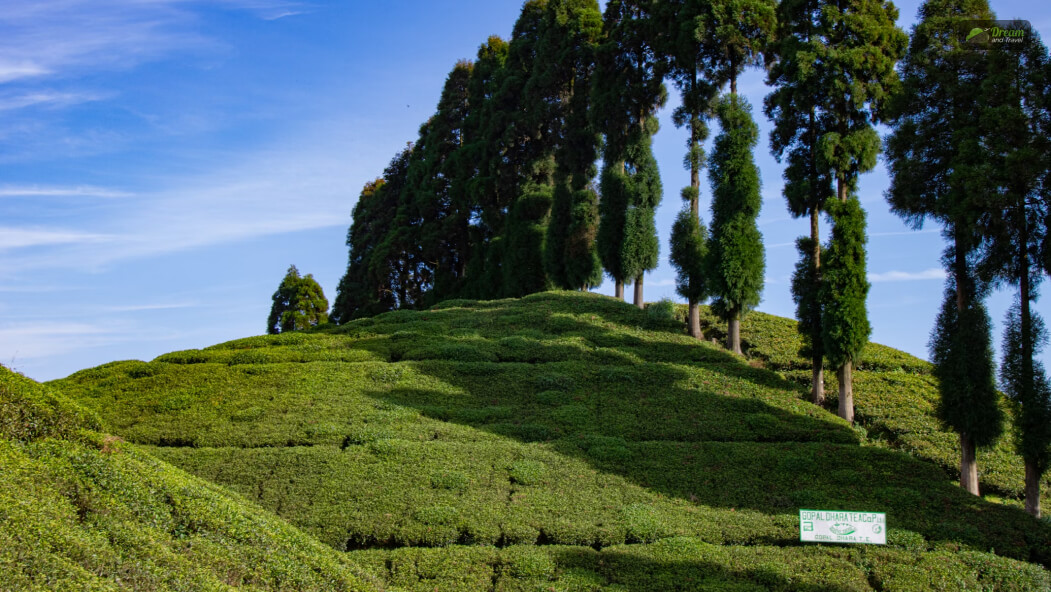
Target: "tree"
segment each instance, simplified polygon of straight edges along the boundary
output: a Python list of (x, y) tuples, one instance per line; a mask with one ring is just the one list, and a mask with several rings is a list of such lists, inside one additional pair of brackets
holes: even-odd
[(740, 356), (740, 321), (745, 312), (758, 304), (762, 289), (765, 263), (761, 236), (756, 223), (761, 204), (759, 173), (752, 157), (752, 151), (757, 142), (758, 128), (750, 116), (750, 108), (743, 98), (732, 93), (719, 101), (716, 110), (722, 131), (715, 140), (709, 171), (713, 195), (711, 236), (709, 240), (709, 286), (715, 299), (714, 309), (728, 324), (727, 347)]
[(621, 259), (626, 276), (634, 279), (634, 295), (633, 302), (639, 309), (644, 308), (643, 287), (644, 272), (656, 268), (659, 261), (659, 244), (655, 223), (655, 212), (661, 200), (663, 191), (657, 163), (652, 153), (652, 135), (656, 132), (658, 123), (655, 117), (645, 121), (630, 137), (625, 153), (625, 187), (628, 199), (624, 222), (624, 241), (621, 247)]
[[(974, 335), (990, 325), (979, 300), (985, 289), (974, 280), (973, 257), (980, 245), (978, 222), (985, 208), (984, 203), (995, 190), (984, 170), (988, 159), (984, 144), (980, 109), (975, 109), (975, 97), (989, 71), (988, 54), (962, 46), (957, 29), (960, 19), (994, 19), (985, 0), (930, 0), (921, 6), (908, 50), (901, 64), (901, 90), (889, 104), (892, 130), (887, 142), (887, 157), (892, 181), (886, 196), (892, 211), (918, 230), (928, 218), (940, 223), (949, 244), (944, 259), (950, 277), (947, 291), (954, 296), (956, 309), (951, 322), (945, 311), (940, 318), (939, 355), (946, 366), (939, 368), (942, 418), (959, 433), (961, 452), (961, 488), (978, 495), (976, 434), (991, 431), (979, 425), (984, 418), (998, 422), (996, 413), (971, 416), (969, 408), (988, 410), (996, 398), (991, 348), (975, 346), (946, 331)], [(986, 335), (978, 337), (978, 345), (990, 341)]]
[[(1020, 406), (1015, 419), (1016, 449), (1025, 462), (1025, 510), (1037, 518), (1041, 517), (1040, 494), (1040, 480), (1051, 464), (1051, 387), (1042, 364), (1035, 358), (1048, 343), (1048, 335), (1045, 325), (1038, 314), (1031, 312), (1027, 323), (1023, 323), (1022, 304), (1019, 300), (1008, 312), (1003, 343), (1004, 354), (1001, 369), (1001, 383), (1007, 395)], [(1022, 334), (1028, 328), (1028, 335)]]
[(538, 58), (544, 68), (536, 71), (535, 76), (547, 80), (551, 88), (548, 93), (559, 98), (552, 109), (551, 118), (557, 126), (551, 133), (556, 144), (553, 200), (544, 248), (544, 263), (549, 278), (555, 285), (564, 289), (585, 289), (601, 282), (601, 268), (595, 245), (598, 223), (597, 196), (590, 184), (595, 175), (599, 137), (588, 115), (591, 82), (596, 52), (602, 33), (602, 21), (597, 2), (593, 0), (550, 0), (547, 11), (548, 24)]
[(688, 301), (688, 323), (690, 335), (700, 339), (704, 338), (700, 326), (699, 304), (707, 298), (706, 280), (704, 276), (707, 245), (697, 245), (698, 240), (707, 241), (707, 231), (700, 217), (700, 172), (707, 161), (702, 144), (709, 135), (707, 123), (713, 98), (719, 87), (704, 78), (709, 48), (702, 42), (707, 39), (711, 24), (710, 3), (706, 0), (683, 0), (656, 3), (656, 24), (652, 27), (657, 33), (658, 53), (665, 63), (664, 67), (681, 92), (683, 102), (672, 115), (676, 127), (688, 126), (689, 132), (684, 166), (690, 173), (690, 184), (680, 192), (689, 215), (694, 221), (688, 222), (683, 214), (678, 215), (671, 234), (672, 254), (671, 261), (677, 270), (677, 291)]
[(1003, 431), (1003, 414), (998, 405), (990, 332), (990, 323), (983, 301), (984, 290), (972, 279), (966, 279), (971, 286), (967, 289), (974, 297), (968, 298), (962, 309), (954, 277), (950, 276), (944, 302), (933, 329), (930, 342), (931, 360), (934, 364), (934, 376), (938, 379), (940, 396), (936, 410), (938, 417), (952, 429), (961, 435), (961, 443), (967, 442), (961, 453), (961, 486), (973, 494), (978, 495), (976, 448), (993, 444)]
[[(995, 185), (984, 216), (979, 221), (984, 246), (978, 270), (980, 277), (997, 285), (1018, 286), (1017, 303), (1008, 318), (1002, 374), (1005, 388), (1021, 406), (1017, 422), (1020, 434), (1019, 449), (1025, 462), (1026, 482), (1026, 510), (1034, 515), (1040, 515), (1039, 482), (1047, 468), (1048, 446), (1047, 382), (1043, 369), (1034, 358), (1046, 336), (1040, 318), (1032, 310), (1043, 275), (1041, 252), (1048, 239), (1046, 221), (1051, 210), (1051, 195), (1046, 184), (1051, 164), (1051, 74), (1047, 51), (1034, 30), (1028, 30), (1020, 50), (990, 49), (990, 67), (982, 88), (983, 138), (986, 149), (985, 174)], [(1014, 28), (1028, 28), (1023, 22), (1016, 22)]]
[[(820, 14), (810, 47), (814, 53), (815, 80), (824, 91), (815, 94), (818, 161), (836, 181), (837, 195), (840, 202), (847, 202), (856, 190), (859, 175), (873, 168), (880, 150), (880, 138), (872, 125), (883, 120), (887, 99), (897, 91), (899, 80), (894, 67), (907, 46), (907, 36), (896, 26), (897, 10), (888, 0), (839, 0), (821, 3)], [(831, 247), (844, 255), (837, 261), (844, 266), (833, 272), (831, 256), (822, 264), (822, 281), (835, 272), (842, 287), (850, 286), (853, 290), (845, 291), (839, 287), (821, 289), (821, 294), (829, 298), (856, 298), (866, 281), (863, 275), (853, 278), (842, 277), (846, 273), (864, 273), (864, 264), (855, 257), (864, 253), (864, 244), (846, 244), (836, 247), (836, 239), (853, 240), (859, 236), (855, 227), (864, 225), (864, 214), (859, 208), (839, 208), (841, 215), (831, 217), (856, 226), (838, 233), (833, 230)], [(860, 351), (854, 341), (840, 342), (836, 340), (849, 336), (837, 328), (823, 327), (823, 342), (830, 361), (834, 354), (841, 363), (836, 366), (839, 385), (840, 417), (853, 421), (852, 365)], [(864, 313), (864, 302), (836, 302), (823, 299), (823, 325), (836, 317), (828, 309)], [(859, 332), (855, 329), (848, 334), (855, 337)]]
[(824, 386), (820, 291), (821, 271), (820, 213), (824, 211), (826, 202), (834, 195), (830, 168), (821, 159), (818, 143), (819, 133), (817, 99), (824, 91), (816, 58), (823, 42), (817, 33), (821, 26), (821, 3), (817, 0), (783, 0), (777, 7), (777, 40), (768, 53), (768, 84), (776, 88), (764, 101), (765, 114), (775, 122), (770, 134), (771, 152), (779, 162), (788, 160), (783, 175), (785, 182), (783, 192), (790, 214), (796, 218), (809, 216), (810, 234), (805, 243), (797, 242), (801, 257), (792, 281), (792, 295), (797, 307), (798, 330), (805, 344), (801, 353), (812, 361), (811, 401), (822, 406), (825, 399)]
[(268, 320), (267, 333), (273, 334), (304, 329), (326, 323), (328, 319), (328, 303), (320, 286), (310, 274), (301, 277), (296, 267), (291, 265), (277, 290), (272, 297), (273, 303)]
[[(644, 150), (636, 144), (642, 141), (639, 135), (656, 133), (656, 128), (647, 122), (666, 99), (662, 72), (652, 44), (650, 3), (637, 0), (610, 0), (603, 15), (604, 39), (597, 51), (590, 115), (594, 128), (604, 135), (603, 170), (600, 181), (601, 197), (598, 208), (600, 220), (597, 237), (597, 248), (603, 267), (615, 282), (615, 297), (624, 299), (624, 285), (638, 278), (647, 267), (628, 269), (624, 257), (639, 250), (642, 245), (626, 245), (630, 229), (638, 240), (649, 240), (643, 229), (647, 221), (632, 214), (632, 226), (628, 226), (629, 210), (638, 206), (640, 197), (632, 191), (645, 188), (645, 184), (632, 183), (630, 176), (639, 166), (629, 158), (645, 159)], [(636, 305), (642, 300), (641, 291), (636, 292)], [(647, 162), (642, 164), (644, 170), (651, 165)]]
[(824, 353), (832, 367), (839, 368), (840, 397), (838, 415), (850, 422), (854, 422), (852, 370), (868, 340), (871, 330), (867, 317), (866, 300), (870, 285), (867, 279), (865, 249), (865, 214), (856, 198), (840, 202), (831, 202), (827, 208), (834, 224), (823, 270), (821, 288), (818, 294), (822, 302), (821, 321)]

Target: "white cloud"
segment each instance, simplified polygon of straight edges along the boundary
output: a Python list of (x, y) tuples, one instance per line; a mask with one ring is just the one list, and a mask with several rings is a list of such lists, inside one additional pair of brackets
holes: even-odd
[(144, 312), (149, 311), (170, 310), (192, 308), (200, 305), (196, 302), (179, 302), (177, 303), (143, 304), (133, 305), (110, 306), (102, 308), (104, 312), (111, 313)]
[(75, 93), (48, 91), (40, 91), (0, 97), (0, 111), (9, 111), (34, 106), (62, 107), (99, 100), (102, 96), (90, 93)]
[(0, 83), (3, 83), (19, 79), (40, 76), (50, 72), (46, 69), (31, 62), (13, 62), (5, 60), (0, 62)]
[(657, 287), (673, 287), (676, 285), (676, 281), (673, 279), (658, 279), (656, 280), (649, 280), (644, 282), (644, 286)]
[(0, 227), (0, 251), (19, 248), (91, 243), (105, 242), (111, 238), (104, 235), (85, 233), (76, 231), (48, 229), (25, 229), (13, 227)]
[(134, 194), (109, 188), (89, 186), (76, 186), (70, 187), (30, 185), (32, 186), (0, 186), (0, 198), (9, 197), (88, 197), (111, 198), (123, 198), (130, 197)]
[(913, 281), (934, 280), (944, 280), (946, 276), (945, 271), (940, 268), (931, 268), (929, 269), (917, 272), (892, 271), (880, 273), (870, 273), (867, 279), (872, 283)]

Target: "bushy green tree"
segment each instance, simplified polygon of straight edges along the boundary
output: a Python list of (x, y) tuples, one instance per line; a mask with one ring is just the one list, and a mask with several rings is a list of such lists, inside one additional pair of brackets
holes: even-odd
[(792, 281), (792, 295), (797, 307), (798, 328), (804, 344), (801, 354), (810, 359), (812, 364), (811, 401), (821, 406), (825, 400), (824, 385), (820, 290), (821, 270), (820, 214), (833, 194), (831, 169), (821, 159), (818, 142), (820, 135), (818, 99), (825, 91), (820, 75), (818, 56), (824, 44), (819, 34), (822, 26), (821, 2), (817, 0), (783, 0), (777, 7), (777, 42), (769, 46), (767, 83), (775, 88), (764, 102), (765, 114), (775, 122), (770, 134), (771, 151), (779, 163), (785, 161), (783, 194), (787, 202), (789, 212), (794, 218), (809, 217), (810, 235), (805, 244), (797, 242), (801, 255)]
[(688, 223), (682, 213), (678, 216), (671, 235), (671, 262), (677, 271), (677, 290), (688, 301), (688, 326), (691, 337), (703, 338), (700, 326), (699, 304), (707, 297), (704, 256), (707, 252), (707, 244), (696, 248), (698, 237), (707, 241), (707, 232), (700, 215), (700, 173), (706, 162), (703, 144), (709, 133), (707, 120), (710, 115), (712, 99), (717, 93), (719, 85), (708, 78), (707, 66), (711, 47), (701, 42), (707, 39), (712, 25), (711, 4), (708, 0), (679, 0), (667, 2), (651, 2), (655, 14), (651, 28), (663, 67), (681, 92), (682, 102), (672, 115), (676, 127), (688, 127), (687, 153), (684, 158), (684, 165), (690, 174), (690, 184), (680, 193), (685, 203), (684, 208), (694, 220)]
[(1045, 184), (1051, 167), (1051, 75), (1047, 50), (1034, 30), (1028, 30), (1022, 48), (1014, 50), (990, 50), (990, 70), (983, 83), (983, 144), (987, 151), (986, 178), (995, 182), (995, 191), (991, 193), (986, 213), (978, 223), (985, 242), (978, 275), (997, 284), (1016, 286), (1018, 290), (1017, 304), (1008, 319), (1003, 368), (1005, 387), (1021, 405), (1018, 425), (1026, 474), (1026, 510), (1035, 515), (1040, 515), (1039, 482), (1047, 468), (1047, 427), (1039, 424), (1047, 420), (1047, 384), (1043, 369), (1035, 359), (1045, 337), (1040, 319), (1032, 309), (1045, 269), (1041, 263), (1041, 252), (1048, 240), (1046, 221), (1051, 210), (1051, 194)]
[(553, 200), (544, 248), (545, 268), (552, 283), (564, 289), (584, 289), (601, 283), (601, 267), (595, 245), (598, 223), (597, 196), (591, 186), (596, 170), (599, 136), (588, 113), (596, 52), (602, 37), (602, 18), (596, 0), (549, 0), (546, 34), (538, 59), (544, 66), (535, 76), (553, 81), (552, 95), (561, 97), (561, 108), (553, 111), (551, 118), (557, 126), (553, 140), (556, 144)]
[(761, 236), (756, 221), (761, 205), (759, 173), (754, 163), (752, 152), (758, 138), (758, 128), (751, 117), (750, 107), (740, 95), (728, 94), (721, 99), (716, 110), (722, 132), (716, 137), (710, 161), (709, 173), (713, 192), (711, 235), (709, 241), (709, 273), (708, 284), (715, 300), (714, 309), (728, 324), (727, 348), (740, 355), (740, 321), (744, 314), (759, 303), (762, 290), (765, 260)]
[(630, 137), (625, 154), (625, 187), (627, 194), (628, 207), (625, 214), (624, 229), (624, 240), (621, 246), (621, 261), (628, 278), (634, 278), (634, 293), (633, 304), (644, 309), (643, 280), (645, 272), (654, 269), (659, 261), (659, 243), (655, 223), (655, 212), (662, 198), (662, 186), (657, 163), (652, 153), (652, 136), (657, 130), (657, 120), (653, 118), (645, 121)]
[(866, 301), (870, 285), (866, 274), (866, 225), (865, 214), (857, 199), (849, 199), (843, 202), (833, 201), (827, 207), (833, 222), (832, 234), (822, 269), (822, 281), (819, 296), (823, 305), (821, 309), (824, 353), (832, 367), (839, 368), (839, 416), (851, 422), (854, 416), (852, 370), (868, 341), (871, 329), (867, 316)]
[(273, 334), (304, 329), (326, 323), (328, 319), (328, 303), (319, 284), (315, 280), (311, 274), (301, 277), (296, 267), (291, 265), (277, 290), (272, 297), (273, 302), (268, 320), (267, 333)]
[[(958, 32), (960, 19), (994, 19), (986, 0), (930, 0), (921, 5), (908, 50), (901, 64), (902, 88), (890, 103), (892, 131), (887, 142), (887, 158), (892, 181), (886, 196), (892, 211), (918, 230), (929, 218), (941, 224), (949, 244), (944, 258), (956, 309), (956, 322), (939, 322), (942, 331), (963, 331), (970, 334), (989, 324), (982, 313), (972, 311), (984, 290), (974, 279), (973, 260), (981, 241), (978, 224), (985, 208), (984, 203), (995, 191), (985, 170), (988, 158), (983, 140), (982, 109), (976, 107), (976, 99), (989, 70), (988, 54), (964, 46)], [(947, 366), (937, 371), (944, 377), (941, 383), (942, 405), (960, 405), (964, 414), (969, 407), (988, 408), (993, 398), (991, 348), (965, 349), (957, 352), (950, 346), (959, 340), (952, 334), (938, 335)], [(978, 495), (976, 426), (966, 421), (946, 422), (960, 433), (961, 460), (961, 488)], [(956, 357), (975, 360), (973, 366), (957, 361)], [(945, 411), (943, 419), (958, 413)], [(977, 327), (967, 326), (971, 319), (978, 323)], [(979, 385), (960, 390), (959, 385)], [(961, 393), (976, 397), (974, 403)], [(986, 359), (976, 359), (977, 355), (991, 356)], [(988, 334), (980, 342), (989, 342)], [(987, 415), (991, 421), (999, 416)]]
[[(815, 80), (824, 90), (815, 94), (818, 163), (836, 180), (837, 196), (840, 202), (848, 201), (857, 188), (858, 177), (875, 166), (882, 145), (873, 124), (884, 120), (886, 101), (898, 91), (899, 81), (895, 66), (905, 51), (909, 39), (896, 24), (898, 9), (888, 0), (837, 0), (820, 2), (817, 29), (810, 38)], [(846, 338), (847, 334), (837, 329), (823, 326), (825, 348), (830, 364), (835, 356), (843, 365), (836, 365), (839, 385), (840, 415), (850, 421), (853, 417), (852, 365), (856, 343), (850, 342), (837, 343), (830, 348), (837, 336)], [(863, 312), (864, 302), (836, 302), (823, 299), (823, 324), (835, 316), (828, 309)], [(856, 237), (856, 231), (833, 232), (833, 248), (845, 254), (864, 249), (864, 244), (834, 245), (838, 237)], [(830, 298), (843, 297), (856, 298), (856, 293), (824, 288), (820, 292)], [(864, 265), (850, 264), (843, 265), (836, 273), (864, 273)], [(862, 286), (866, 281), (864, 275), (850, 279), (841, 277), (836, 280), (850, 286)], [(834, 222), (841, 218), (855, 224), (858, 217), (843, 209), (844, 216), (832, 216)], [(827, 277), (830, 260), (822, 261), (822, 282)], [(864, 214), (858, 209), (862, 224)], [(850, 335), (861, 333), (855, 329)]]
[[(942, 307), (932, 332), (930, 344), (931, 360), (934, 364), (934, 376), (938, 379), (940, 396), (936, 410), (938, 417), (972, 445), (962, 449), (961, 472), (977, 466), (976, 453), (977, 447), (991, 445), (1003, 431), (1003, 414), (998, 405), (990, 331), (990, 321), (981, 297), (969, 298), (962, 309), (954, 278), (950, 277)], [(968, 290), (979, 297), (983, 291), (970, 279), (972, 285)], [(974, 487), (977, 493), (977, 475), (973, 475)]]
[(822, 311), (820, 266), (816, 259), (820, 257), (820, 246), (815, 246), (815, 239), (811, 237), (800, 237), (796, 243), (800, 258), (796, 265), (791, 281), (791, 291), (796, 307), (797, 329), (802, 339), (801, 355), (812, 361), (812, 380), (811, 401), (817, 405), (824, 405), (825, 401), (823, 374), (824, 348), (822, 325)]
[[(647, 126), (655, 111), (665, 102), (666, 94), (662, 81), (663, 74), (653, 48), (651, 2), (636, 0), (610, 0), (603, 15), (604, 39), (597, 49), (590, 113), (592, 124), (605, 138), (603, 149), (603, 171), (600, 180), (601, 197), (598, 208), (600, 222), (597, 237), (597, 248), (603, 268), (614, 281), (616, 298), (624, 299), (624, 284), (632, 282), (639, 274), (625, 268), (624, 256), (633, 249), (624, 250), (627, 234), (628, 210), (636, 199), (630, 192), (639, 185), (630, 181), (628, 172), (637, 170), (635, 163), (629, 161), (629, 144), (639, 141), (638, 134), (652, 134), (657, 130)], [(639, 153), (639, 148), (632, 148), (633, 154)]]

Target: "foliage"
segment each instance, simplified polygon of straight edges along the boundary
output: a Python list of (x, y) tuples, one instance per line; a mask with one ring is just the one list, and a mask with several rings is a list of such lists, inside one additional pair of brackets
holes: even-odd
[[(105, 417), (122, 437), (151, 446), (148, 451), (248, 497), (338, 549), (454, 545), (432, 559), (439, 563), (485, 545), (548, 544), (600, 547), (683, 536), (712, 545), (748, 545), (784, 559), (798, 537), (795, 510), (809, 504), (887, 511), (895, 519), (892, 539), (926, 562), (934, 549), (989, 551), (1018, 559), (1043, 561), (1051, 530), (1014, 508), (992, 504), (958, 490), (943, 472), (953, 467), (953, 441), (932, 416), (935, 387), (928, 364), (887, 348), (872, 347), (859, 359), (859, 387), (869, 393), (858, 407), (859, 418), (879, 445), (858, 447), (858, 433), (830, 413), (804, 401), (792, 369), (807, 367), (797, 356), (800, 340), (792, 322), (754, 312), (743, 328), (743, 337), (771, 369), (757, 368), (683, 334), (675, 321), (652, 322), (650, 313), (599, 295), (543, 292), (516, 301), (449, 301), (427, 311), (398, 311), (333, 328), (229, 342), (178, 358), (169, 355), (150, 363), (123, 362), (77, 373), (59, 385)], [(998, 447), (987, 464), (1001, 492), (1018, 492), (1021, 473), (1011, 449)], [(560, 562), (530, 556), (522, 572), (560, 575)], [(884, 569), (905, 578), (924, 577), (899, 555), (890, 555)], [(463, 577), (490, 569), (473, 561), (461, 564)], [(510, 574), (506, 586), (531, 580)], [(896, 447), (934, 463), (887, 449)], [(879, 487), (857, 487), (867, 477)], [(979, 526), (962, 524), (963, 514)], [(230, 365), (234, 355), (248, 362)]]
[(1048, 332), (1041, 318), (1033, 312), (1028, 329), (1030, 334), (1027, 340), (1031, 347), (1028, 364), (1022, 338), (1023, 325), (1020, 304), (1016, 303), (1007, 313), (1003, 343), (1004, 354), (1001, 369), (1001, 384), (1007, 396), (1019, 403), (1019, 410), (1016, 416), (1018, 453), (1037, 468), (1038, 475), (1042, 476), (1051, 461), (1051, 388), (1042, 365), (1035, 357), (1041, 352), (1048, 342)]
[(758, 304), (762, 289), (765, 264), (762, 240), (756, 222), (761, 205), (759, 173), (751, 154), (758, 138), (758, 129), (751, 117), (750, 108), (745, 100), (737, 95), (728, 95), (719, 102), (717, 111), (722, 131), (716, 138), (709, 169), (713, 192), (711, 233), (708, 250), (710, 274), (708, 281), (711, 292), (716, 299), (716, 309), (723, 311), (725, 319), (740, 319), (743, 313)]
[(301, 277), (293, 264), (272, 297), (273, 303), (268, 320), (267, 333), (274, 334), (282, 332), (301, 330), (328, 322), (328, 303), (319, 284), (314, 280), (311, 274)]
[[(98, 420), (65, 398), (0, 367), (0, 409), (5, 419), (0, 437), (0, 537), (0, 579), (5, 590), (228, 590), (239, 588), (258, 590), (374, 590), (381, 586), (349, 560), (291, 526), (218, 487), (169, 466), (119, 438), (100, 433)], [(8, 422), (13, 407), (21, 414), (18, 422)]]
[(707, 230), (689, 208), (684, 208), (677, 216), (671, 231), (671, 245), (670, 262), (676, 269), (676, 292), (691, 303), (699, 303), (708, 299), (708, 289), (705, 274), (708, 244)]
[(866, 299), (870, 285), (867, 279), (865, 258), (866, 228), (865, 214), (857, 200), (853, 199), (844, 202), (833, 202), (827, 206), (834, 223), (832, 234), (822, 269), (821, 300), (823, 304), (821, 323), (823, 334), (823, 349), (829, 363), (837, 368), (846, 363), (852, 363), (859, 358), (868, 340), (871, 330), (866, 311)]
[(801, 237), (795, 242), (801, 257), (796, 265), (792, 278), (791, 289), (793, 299), (796, 305), (796, 315), (802, 346), (799, 351), (799, 355), (812, 360), (821, 360), (824, 356), (824, 347), (822, 321), (821, 283), (813, 256), (814, 252), (814, 241), (809, 237)]

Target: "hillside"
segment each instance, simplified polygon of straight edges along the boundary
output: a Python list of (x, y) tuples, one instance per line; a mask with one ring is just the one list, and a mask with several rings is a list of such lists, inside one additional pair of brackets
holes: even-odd
[[(399, 311), (325, 330), (243, 339), (205, 349), (170, 353), (149, 362), (117, 362), (75, 374), (53, 385), (95, 412), (112, 432), (159, 458), (255, 501), (392, 585), (421, 590), (687, 590), (716, 587), (726, 590), (1038, 590), (1050, 587), (1045, 565), (1051, 564), (1051, 527), (1012, 506), (976, 498), (957, 488), (952, 477), (954, 439), (930, 415), (935, 394), (927, 363), (878, 345), (870, 348), (857, 377), (858, 429), (807, 402), (799, 377), (810, 374), (794, 353), (799, 345), (790, 321), (754, 313), (743, 325), (748, 361), (682, 335), (682, 325), (605, 297), (578, 293), (543, 293), (516, 300), (444, 303), (428, 311)], [(877, 548), (802, 546), (798, 541), (797, 510), (802, 507), (888, 512), (889, 546)], [(979, 455), (984, 484), (1008, 499), (1020, 491), (1021, 464), (1006, 443)]]
[(380, 588), (353, 563), (249, 502), (151, 457), (139, 447), (103, 433), (98, 417), (27, 379), (0, 366), (0, 590), (76, 591), (159, 590), (375, 590)]

